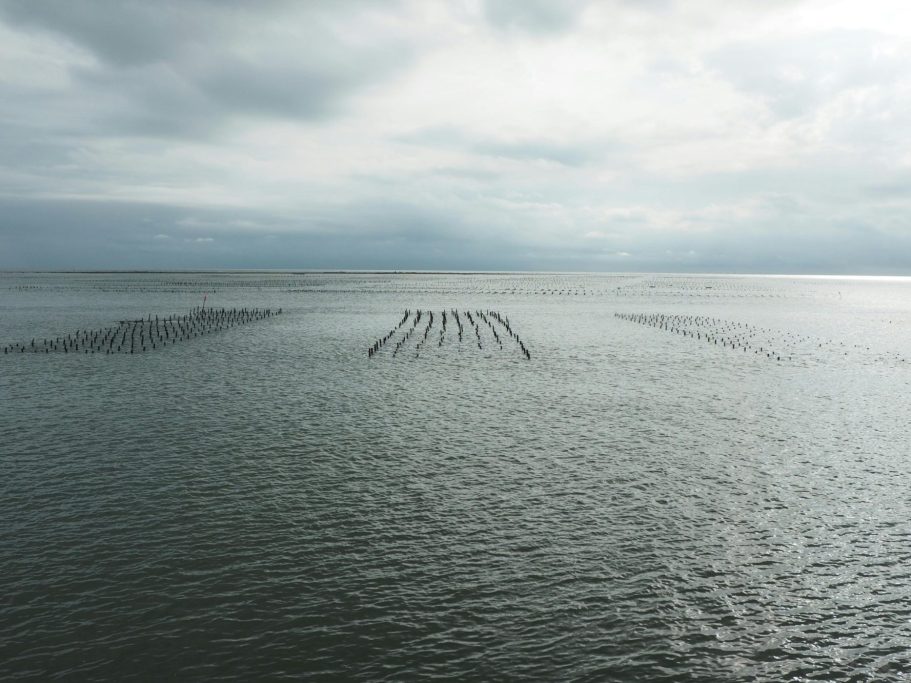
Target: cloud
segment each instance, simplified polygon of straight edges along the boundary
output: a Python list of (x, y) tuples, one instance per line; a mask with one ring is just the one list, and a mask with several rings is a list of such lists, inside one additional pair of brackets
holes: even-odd
[(328, 3), (215, 1), (0, 0), (0, 267), (572, 268), (895, 271), (907, 249), (911, 150), (911, 9), (903, 2), (884, 0), (883, 12), (862, 11), (852, 0), (775, 0), (743, 3), (616, 0), (605, 2), (482, 1), (459, 4), (406, 0), (380, 4), (357, 0)]
[[(325, 206), (317, 220), (295, 224), (294, 218), (258, 214), (254, 227), (224, 224), (217, 237), (184, 233), (201, 225), (216, 225), (235, 212), (196, 210), (196, 219), (188, 225), (182, 208), (148, 204), (77, 201), (0, 200), (0, 211), (5, 218), (0, 233), (0, 268), (85, 269), (105, 268), (112, 262), (123, 268), (199, 268), (198, 251), (187, 245), (214, 250), (206, 256), (206, 268), (370, 268), (411, 269), (427, 267), (457, 269), (468, 252), (476, 266), (520, 268), (512, 235), (490, 236), (484, 226), (437, 209), (385, 202), (356, 203), (339, 207)], [(162, 238), (163, 229), (186, 235), (180, 239)], [(264, 230), (266, 223), (280, 229)]]
[[(0, 15), (23, 30), (59, 36), (94, 57), (73, 65), (69, 71), (78, 87), (107, 106), (96, 118), (97, 129), (136, 135), (196, 137), (217, 134), (235, 118), (261, 115), (307, 121), (318, 120), (340, 111), (346, 98), (365, 86), (388, 77), (411, 62), (410, 46), (395, 29), (394, 21), (382, 21), (353, 1), (321, 6), (274, 1), (255, 4), (193, 0), (150, 4), (133, 0), (114, 4), (85, 0), (61, 4), (47, 0), (2, 0)], [(375, 22), (384, 24), (385, 31), (370, 32)]]
[(619, 149), (619, 145), (590, 140), (575, 140), (569, 142), (546, 138), (528, 139), (501, 139), (480, 137), (453, 127), (444, 126), (419, 130), (400, 136), (396, 139), (407, 144), (454, 149), (487, 156), (523, 162), (548, 162), (570, 167), (582, 166), (596, 161), (613, 148)]
[(150, 63), (171, 57), (175, 50), (185, 45), (201, 27), (204, 16), (201, 12), (202, 4), (198, 2), (151, 4), (128, 0), (114, 5), (82, 0), (60, 3), (49, 0), (4, 0), (0, 8), (8, 20), (22, 27), (52, 31), (90, 50), (102, 60), (111, 64), (132, 66)]
[(708, 55), (707, 64), (740, 89), (763, 98), (777, 115), (788, 118), (804, 115), (848, 90), (881, 85), (903, 78), (911, 64), (911, 53), (897, 37), (868, 30), (833, 30), (759, 41), (754, 40), (729, 44)]
[(597, 152), (590, 146), (582, 144), (564, 144), (547, 141), (524, 141), (522, 142), (489, 142), (476, 144), (475, 149), (481, 153), (518, 160), (547, 161), (569, 166), (580, 166), (594, 159)]
[(911, 171), (891, 178), (883, 179), (881, 182), (863, 185), (861, 187), (861, 192), (865, 195), (876, 199), (908, 201), (911, 196)]
[(539, 34), (545, 34), (567, 31), (573, 26), (579, 14), (587, 3), (583, 0), (562, 0), (558, 2), (553, 0), (484, 0), (483, 5), (484, 16), (495, 27), (501, 29), (517, 29)]

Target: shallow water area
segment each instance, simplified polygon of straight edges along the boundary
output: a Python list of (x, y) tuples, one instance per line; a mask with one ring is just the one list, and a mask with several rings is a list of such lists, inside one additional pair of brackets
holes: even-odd
[[(911, 280), (669, 275), (260, 273), (0, 274), (0, 346), (116, 324), (118, 320), (182, 313), (200, 305), (281, 309), (283, 314), (138, 355), (0, 354), (0, 540), (0, 677), (17, 679), (282, 678), (399, 680), (423, 675), (480, 680), (902, 680), (911, 674), (911, 560), (907, 404), (911, 372)], [(426, 322), (395, 357), (390, 343), (373, 356), (367, 350), (410, 311), (440, 312), (501, 311), (527, 346), (530, 360), (479, 324), (480, 346), (457, 342), (452, 327), (414, 353)], [(665, 327), (637, 323), (633, 316), (659, 316)]]

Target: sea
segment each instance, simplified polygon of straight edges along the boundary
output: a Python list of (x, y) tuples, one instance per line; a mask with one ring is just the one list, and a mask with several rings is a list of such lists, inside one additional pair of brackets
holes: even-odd
[[(260, 272), (0, 273), (0, 481), (0, 680), (703, 681), (902, 681), (911, 674), (911, 279), (657, 274)], [(268, 309), (275, 314), (242, 325), (199, 331), (141, 351), (44, 346), (86, 330), (109, 330), (127, 321), (195, 315), (204, 310)]]

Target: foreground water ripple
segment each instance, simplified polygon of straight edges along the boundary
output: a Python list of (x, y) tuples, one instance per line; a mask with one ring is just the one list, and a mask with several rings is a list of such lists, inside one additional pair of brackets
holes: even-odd
[[(899, 681), (911, 676), (911, 527), (906, 399), (911, 368), (900, 366), (911, 324), (907, 283), (716, 278), (710, 291), (695, 277), (528, 275), (4, 275), (0, 279), (0, 344), (18, 343), (60, 328), (102, 326), (140, 311), (189, 309), (204, 286), (219, 306), (282, 307), (282, 316), (136, 357), (17, 354), (0, 357), (0, 677), (7, 679), (308, 679), (405, 680), (419, 677), (485, 680), (809, 681)], [(444, 344), (400, 357), (365, 354), (366, 346), (408, 310), (506, 310), (533, 357)], [(645, 311), (740, 321), (789, 339), (834, 339), (790, 363), (722, 349), (614, 316)]]

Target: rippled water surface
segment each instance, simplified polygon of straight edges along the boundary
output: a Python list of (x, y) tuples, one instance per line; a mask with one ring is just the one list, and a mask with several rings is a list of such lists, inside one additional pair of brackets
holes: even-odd
[[(120, 320), (187, 312), (207, 294), (209, 307), (282, 307), (282, 315), (137, 355), (6, 353), (0, 361), (0, 679), (352, 679), (740, 681), (811, 680), (891, 681), (911, 677), (911, 512), (909, 438), (911, 359), (911, 281), (637, 275), (206, 273), (202, 274), (0, 274), (0, 346), (114, 325)], [(452, 318), (440, 345), (441, 313), (452, 309), (503, 313), (532, 355), (529, 361), (507, 334), (498, 343), (484, 323), (458, 341)], [(392, 340), (370, 358), (366, 349), (398, 324), (406, 310), (434, 311), (434, 326), (419, 350), (428, 315), (394, 358)]]

